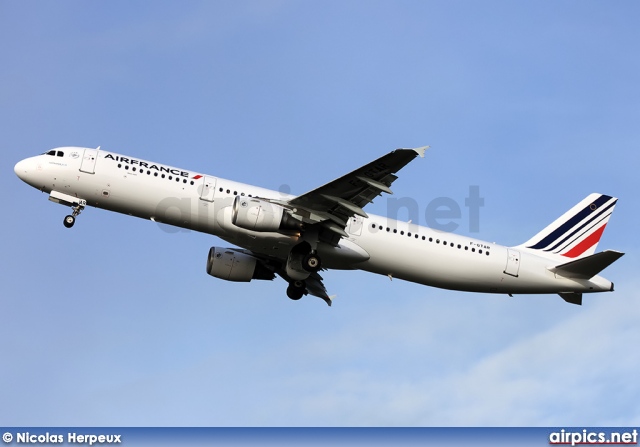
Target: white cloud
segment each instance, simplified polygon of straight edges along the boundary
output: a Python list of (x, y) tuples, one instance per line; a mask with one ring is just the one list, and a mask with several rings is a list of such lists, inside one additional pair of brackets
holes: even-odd
[[(640, 329), (637, 325), (640, 309), (633, 305), (636, 293), (625, 296), (618, 294), (594, 297), (572, 316), (559, 320), (551, 328), (543, 328), (524, 338), (516, 333), (513, 343), (497, 344), (483, 357), (477, 357), (478, 344), (471, 339), (490, 340), (493, 334), (467, 332), (467, 341), (428, 338), (427, 343), (416, 342), (409, 351), (397, 339), (421, 331), (433, 335), (434, 331), (420, 323), (420, 319), (399, 321), (384, 328), (384, 332), (396, 334), (390, 346), (400, 347), (395, 354), (385, 352), (390, 347), (382, 345), (378, 353), (383, 359), (418, 370), (428, 369), (429, 362), (447, 362), (447, 351), (461, 350), (469, 361), (455, 361), (453, 367), (433, 364), (436, 374), (419, 376), (410, 370), (402, 371), (392, 364), (386, 365), (380, 360), (372, 362), (377, 348), (363, 349), (366, 343), (381, 341), (371, 334), (348, 330), (328, 341), (327, 351), (338, 338), (351, 338), (348, 344), (336, 348), (340, 358), (349, 357), (348, 368), (330, 369), (292, 375), (287, 383), (291, 386), (280, 405), (296, 410), (280, 417), (274, 413), (265, 423), (337, 425), (526, 425), (637, 425), (640, 421), (637, 403), (640, 391), (636, 378), (640, 360), (634, 351), (640, 340)], [(494, 322), (494, 334), (503, 332), (497, 318)], [(462, 319), (474, 326), (471, 314)], [(539, 303), (549, 311), (549, 303)], [(415, 359), (405, 359), (404, 355), (413, 355)], [(514, 310), (499, 313), (506, 316)], [(366, 320), (362, 326), (372, 323)]]

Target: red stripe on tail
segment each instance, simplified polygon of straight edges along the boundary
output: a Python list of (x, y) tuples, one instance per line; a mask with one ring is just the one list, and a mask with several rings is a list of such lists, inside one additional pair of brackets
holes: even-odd
[(562, 255), (566, 257), (574, 258), (579, 256), (598, 243), (604, 231), (606, 224), (605, 224), (594, 232), (573, 248), (568, 252)]

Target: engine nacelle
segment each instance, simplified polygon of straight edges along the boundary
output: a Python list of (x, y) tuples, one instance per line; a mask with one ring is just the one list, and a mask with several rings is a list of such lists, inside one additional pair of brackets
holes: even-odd
[(291, 216), (283, 207), (255, 198), (240, 196), (236, 196), (232, 209), (232, 223), (241, 228), (254, 231), (265, 232), (275, 232), (279, 230), (297, 230), (301, 228), (302, 223)]
[(210, 275), (225, 280), (239, 282), (248, 282), (254, 279), (271, 280), (276, 276), (271, 271), (259, 262), (257, 258), (243, 253), (218, 247), (212, 247), (209, 252), (206, 271)]

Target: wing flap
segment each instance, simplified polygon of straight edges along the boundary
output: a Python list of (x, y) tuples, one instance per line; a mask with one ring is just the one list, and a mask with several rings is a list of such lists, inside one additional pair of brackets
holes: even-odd
[(364, 210), (358, 206), (346, 200), (339, 197), (332, 196), (324, 194), (320, 194), (323, 198), (348, 210), (355, 214), (363, 217), (368, 219), (368, 216)]
[[(282, 265), (282, 260), (274, 257), (263, 255), (244, 249), (239, 249), (231, 248), (230, 250), (244, 253), (256, 257), (265, 269), (273, 272), (283, 278), (287, 282), (291, 281)], [(306, 292), (323, 300), (331, 307), (334, 296), (329, 296), (323, 282), (323, 277), (317, 272), (315, 272), (310, 274), (308, 278), (305, 281)]]
[(322, 277), (316, 273), (314, 273), (309, 276), (305, 282), (308, 293), (314, 296), (318, 297), (322, 299), (330, 306), (332, 305), (332, 300), (335, 296), (329, 296), (324, 285), (322, 281)]

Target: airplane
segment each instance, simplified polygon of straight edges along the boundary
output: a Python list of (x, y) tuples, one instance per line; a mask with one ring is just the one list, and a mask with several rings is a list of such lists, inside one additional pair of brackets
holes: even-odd
[(613, 249), (594, 253), (618, 199), (598, 192), (589, 195), (523, 244), (509, 247), (366, 213), (363, 208), (383, 193), (392, 194), (390, 187), (397, 178), (397, 172), (417, 157), (424, 158), (427, 147), (412, 149), (397, 149), (335, 180), (301, 195), (292, 195), (193, 171), (177, 168), (100, 149), (77, 147), (61, 147), (18, 162), (13, 169), (20, 179), (49, 196), (50, 201), (70, 207), (72, 212), (63, 219), (64, 227), (73, 227), (79, 214), (87, 207), (95, 207), (217, 236), (236, 247), (210, 247), (205, 272), (214, 277), (230, 281), (272, 280), (278, 275), (288, 283), (287, 296), (294, 301), (308, 295), (318, 296), (331, 306), (334, 296), (329, 296), (319, 272), (330, 269), (357, 269), (429, 286), (460, 291), (500, 294), (559, 294), (566, 302), (581, 305), (584, 293), (614, 291), (614, 284), (598, 274), (624, 254)]

